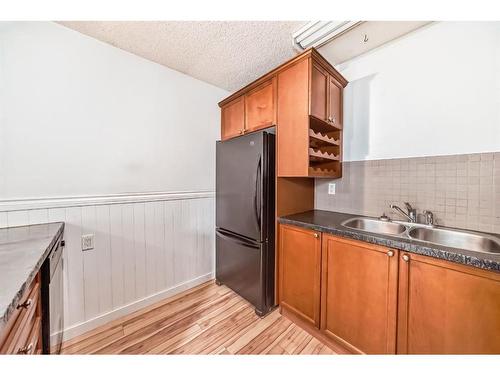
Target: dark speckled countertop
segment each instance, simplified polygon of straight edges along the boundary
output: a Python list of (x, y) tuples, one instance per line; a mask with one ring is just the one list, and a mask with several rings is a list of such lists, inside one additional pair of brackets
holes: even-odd
[[(457, 263), (473, 266), (478, 268), (500, 272), (500, 254), (490, 253), (482, 253), (447, 247), (423, 241), (414, 240), (407, 237), (390, 236), (361, 231), (347, 228), (340, 224), (348, 219), (364, 216), (344, 213), (318, 210), (313, 210), (305, 212), (278, 218), (279, 223), (294, 225), (344, 237), (363, 241), (409, 252), (446, 260)], [(493, 236), (500, 238), (500, 236), (493, 234)]]
[(64, 223), (49, 223), (44, 224), (5, 228), (0, 229), (0, 331), (1, 331), (27, 289), (35, 277), (50, 252), (56, 241), (64, 229)]

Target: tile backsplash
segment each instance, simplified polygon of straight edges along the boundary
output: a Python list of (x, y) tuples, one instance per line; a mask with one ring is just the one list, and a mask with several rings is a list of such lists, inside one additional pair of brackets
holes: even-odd
[[(315, 209), (352, 213), (379, 217), (383, 212), (392, 218), (405, 220), (402, 216), (390, 209), (389, 204), (394, 203), (404, 209), (403, 202), (410, 202), (419, 214), (419, 221), (423, 210), (431, 210), (438, 225), (490, 232), (500, 233), (500, 152), (489, 153), (378, 160), (343, 162), (343, 178), (333, 180), (315, 179)], [(336, 195), (328, 195), (328, 185), (331, 181), (336, 184)]]

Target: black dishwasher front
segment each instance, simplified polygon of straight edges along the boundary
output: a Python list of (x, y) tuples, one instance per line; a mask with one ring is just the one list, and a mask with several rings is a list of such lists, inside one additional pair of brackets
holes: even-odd
[(63, 287), (63, 259), (62, 255), (65, 244), (62, 234), (57, 240), (42, 267), (41, 273), (42, 281), (42, 346), (44, 354), (57, 354), (61, 352), (64, 319), (63, 312), (64, 312), (63, 299), (64, 294)]

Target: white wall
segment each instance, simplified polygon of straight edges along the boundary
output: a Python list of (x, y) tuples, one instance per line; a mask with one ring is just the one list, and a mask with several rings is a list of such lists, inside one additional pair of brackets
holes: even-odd
[[(63, 254), (64, 292), (64, 339), (68, 339), (111, 320), (213, 278), (214, 274), (214, 197), (209, 195), (193, 196), (186, 194), (182, 198), (166, 195), (160, 200), (152, 200), (107, 204), (90, 204), (61, 207), (8, 211), (0, 211), (0, 227), (60, 221), (65, 222), (65, 234), (66, 246)], [(81, 252), (81, 235), (95, 233), (95, 249)]]
[(215, 141), (219, 136), (220, 128), (218, 103), (228, 92), (113, 47), (54, 23), (46, 22), (0, 22), (0, 199), (110, 194), (128, 192), (214, 190), (215, 160)]
[(339, 70), (350, 82), (345, 91), (344, 110), (344, 160), (348, 161), (500, 151), (500, 22), (439, 22), (418, 30), (402, 38), (340, 65)]
[[(65, 339), (214, 277), (214, 202), (215, 142), (220, 133), (220, 116), (217, 103), (227, 92), (55, 24), (47, 22), (0, 23), (0, 227), (59, 221), (66, 222), (64, 259), (65, 297)], [(95, 249), (81, 252), (81, 234), (95, 233)]]

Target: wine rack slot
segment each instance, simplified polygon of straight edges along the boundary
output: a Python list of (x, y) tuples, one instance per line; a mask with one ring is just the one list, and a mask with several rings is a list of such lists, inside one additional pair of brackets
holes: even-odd
[(317, 117), (311, 115), (309, 118), (310, 128), (314, 130), (315, 132), (328, 133), (337, 132), (343, 129), (339, 126), (339, 125), (327, 122), (317, 118)]
[(327, 134), (322, 134), (320, 131), (316, 132), (312, 129), (309, 129), (309, 133), (310, 139), (311, 142), (317, 144), (318, 146), (323, 145), (334, 145), (338, 146), (340, 143), (340, 138), (338, 134), (336, 140), (334, 136), (330, 136)]
[(311, 176), (318, 177), (331, 177), (337, 173), (336, 170), (332, 169), (323, 168), (319, 167), (309, 167), (309, 173)]
[(309, 148), (309, 152), (310, 160), (319, 161), (338, 161), (339, 159), (339, 155), (335, 155), (335, 154), (320, 150), (320, 149)]

